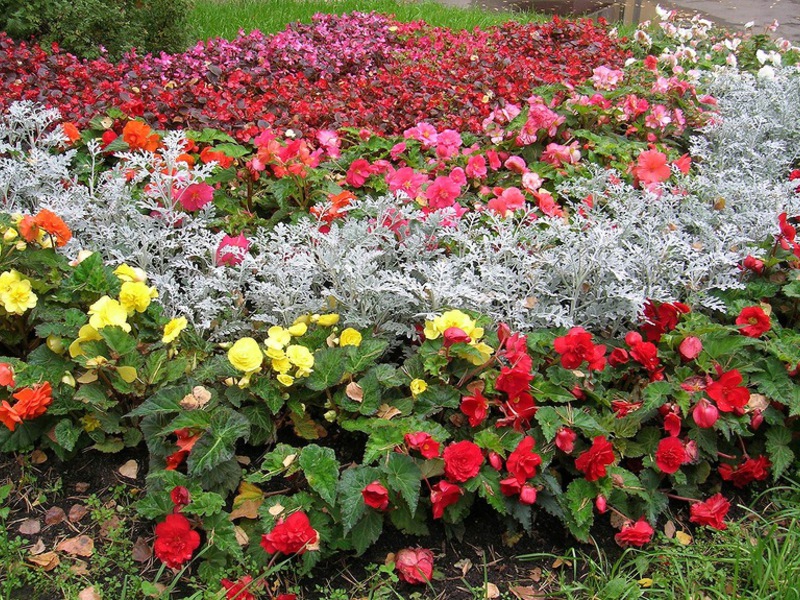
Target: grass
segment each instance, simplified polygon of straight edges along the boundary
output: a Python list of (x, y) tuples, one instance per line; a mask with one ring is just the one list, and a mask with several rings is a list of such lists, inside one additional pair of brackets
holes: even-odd
[(256, 28), (265, 33), (273, 33), (283, 30), (288, 23), (298, 21), (308, 23), (315, 13), (341, 14), (355, 11), (393, 14), (401, 22), (424, 20), (431, 25), (447, 27), (454, 29), (470, 29), (495, 25), (511, 20), (526, 22), (539, 22), (549, 20), (548, 16), (530, 12), (505, 12), (447, 6), (428, 0), (417, 1), (407, 0), (196, 0), (194, 9), (189, 18), (194, 38), (207, 39), (215, 37), (235, 38), (240, 28), (248, 32)]

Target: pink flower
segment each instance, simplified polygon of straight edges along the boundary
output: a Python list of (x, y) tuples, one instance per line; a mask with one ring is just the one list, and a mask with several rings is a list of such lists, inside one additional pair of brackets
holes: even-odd
[(576, 141), (568, 145), (562, 145), (554, 143), (548, 144), (542, 155), (541, 160), (557, 167), (567, 164), (576, 164), (580, 161), (581, 155), (579, 148), (579, 143)]
[(210, 203), (213, 199), (214, 188), (208, 184), (202, 183), (197, 184), (192, 184), (186, 187), (183, 191), (179, 193), (177, 199), (185, 210), (192, 211), (198, 210)]
[(616, 69), (611, 69), (605, 66), (601, 66), (593, 69), (592, 81), (595, 88), (599, 90), (611, 90), (615, 89), (624, 76), (624, 71)]
[(403, 134), (406, 139), (413, 139), (419, 141), (424, 149), (434, 146), (438, 140), (438, 136), (435, 128), (431, 125), (422, 121), (415, 127), (407, 129)]
[(699, 428), (712, 428), (719, 418), (719, 410), (705, 398), (701, 398), (692, 411), (692, 417)]
[(666, 155), (656, 150), (648, 150), (641, 153), (637, 159), (637, 163), (633, 170), (633, 174), (641, 182), (645, 184), (653, 184), (663, 182), (670, 178), (671, 172)]
[(370, 176), (373, 174), (373, 170), (369, 162), (364, 159), (356, 159), (350, 166), (347, 173), (345, 181), (349, 185), (356, 188), (362, 187)]
[(680, 344), (678, 350), (681, 357), (684, 361), (690, 361), (694, 359), (699, 355), (703, 348), (702, 342), (698, 337), (690, 336), (684, 339)]
[(539, 174), (535, 172), (529, 171), (522, 175), (522, 185), (525, 190), (532, 193), (538, 191), (541, 187), (543, 183), (543, 180)]
[(400, 579), (410, 584), (424, 584), (429, 582), (432, 578), (434, 557), (432, 552), (427, 549), (418, 548), (414, 549), (410, 548), (399, 550), (395, 558), (395, 568)]
[(215, 258), (217, 266), (223, 265), (234, 266), (241, 263), (250, 246), (250, 242), (242, 232), (238, 236), (232, 237), (226, 234), (221, 241), (217, 249)]
[(461, 187), (450, 178), (445, 176), (439, 176), (428, 187), (425, 192), (425, 196), (428, 200), (428, 206), (433, 209), (437, 209), (449, 207), (454, 204), (456, 199), (461, 193)]
[(427, 175), (417, 172), (410, 167), (403, 167), (393, 172), (387, 173), (385, 179), (389, 187), (389, 191), (396, 192), (401, 191), (407, 194), (411, 199), (416, 198), (419, 193), (421, 186), (428, 181)]
[(340, 157), (340, 140), (335, 131), (329, 130), (319, 130), (316, 137), (321, 146), (324, 148), (330, 157), (335, 159)]
[(498, 197), (494, 198), (487, 203), (488, 209), (500, 215), (505, 216), (514, 211), (525, 207), (525, 198), (521, 191), (515, 187), (509, 187), (501, 192)]
[(467, 184), (467, 178), (464, 169), (460, 167), (454, 167), (449, 176), (450, 179), (459, 186), (463, 186)]
[(518, 156), (511, 156), (505, 161), (504, 165), (507, 169), (511, 171), (519, 174), (523, 174), (528, 171), (527, 166), (525, 161), (522, 157)]
[(473, 155), (468, 161), (466, 169), (466, 174), (469, 178), (483, 180), (487, 175), (486, 159), (481, 155)]
[(462, 144), (462, 139), (460, 135), (457, 131), (451, 129), (447, 129), (438, 134), (436, 142), (436, 154), (440, 159), (445, 160), (458, 154), (458, 149)]

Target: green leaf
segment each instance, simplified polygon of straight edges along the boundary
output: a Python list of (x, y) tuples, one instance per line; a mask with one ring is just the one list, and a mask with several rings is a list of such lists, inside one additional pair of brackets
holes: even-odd
[(214, 149), (223, 153), (232, 158), (240, 158), (245, 156), (249, 154), (250, 150), (247, 148), (234, 143), (223, 143), (215, 145)]
[(413, 515), (405, 504), (399, 504), (389, 514), (393, 525), (400, 531), (408, 535), (423, 536), (429, 535), (429, 530), (426, 521), (425, 511), (417, 511)]
[(82, 429), (75, 427), (70, 419), (62, 419), (56, 426), (54, 430), (54, 434), (57, 442), (62, 448), (68, 452), (70, 452), (74, 449), (75, 445), (82, 433)]
[(387, 483), (389, 488), (400, 493), (412, 514), (416, 513), (420, 493), (421, 471), (415, 460), (408, 455), (395, 452), (389, 455), (388, 459), (382, 467), (383, 472), (387, 475)]
[(370, 435), (365, 447), (363, 463), (367, 464), (372, 463), (381, 459), (388, 453), (392, 453), (395, 447), (402, 444), (404, 439), (404, 431), (398, 427), (384, 427), (376, 430)]
[(776, 480), (791, 466), (794, 460), (794, 453), (789, 447), (792, 440), (792, 433), (788, 428), (779, 426), (773, 426), (767, 431), (766, 449), (772, 463), (773, 479)]
[(672, 392), (672, 386), (669, 382), (663, 381), (656, 381), (647, 385), (643, 393), (644, 404), (638, 412), (643, 412), (659, 408), (667, 402)]
[(135, 338), (124, 331), (121, 327), (115, 326), (107, 326), (99, 330), (99, 333), (106, 342), (110, 350), (119, 356), (124, 356), (136, 350), (137, 342)]
[(769, 358), (759, 363), (761, 369), (751, 375), (750, 381), (756, 385), (761, 393), (774, 400), (783, 401), (791, 396), (795, 385), (791, 380), (788, 375), (785, 368), (781, 362), (773, 357)]
[(216, 493), (210, 492), (196, 492), (191, 494), (191, 503), (185, 508), (186, 512), (202, 517), (209, 517), (220, 512), (226, 503), (225, 498)]
[(275, 424), (268, 408), (263, 405), (250, 405), (244, 407), (241, 411), (251, 424), (250, 444), (254, 446), (260, 446), (265, 444), (272, 440), (275, 433)]
[(343, 348), (329, 348), (319, 351), (315, 355), (315, 359), (313, 371), (305, 381), (306, 387), (312, 390), (321, 391), (339, 384), (345, 372), (347, 347)]
[(551, 442), (555, 437), (558, 430), (563, 426), (563, 422), (560, 416), (554, 407), (547, 406), (543, 406), (536, 411), (535, 418), (541, 427), (542, 428), (542, 432), (547, 442)]
[(722, 362), (722, 360), (744, 347), (758, 342), (752, 338), (726, 331), (705, 336), (702, 337), (703, 351), (708, 354), (711, 358)]
[(65, 281), (62, 287), (63, 293), (67, 295), (79, 294), (85, 297), (98, 297), (104, 295), (114, 297), (118, 296), (121, 285), (119, 278), (106, 266), (100, 253), (93, 253), (79, 264), (75, 268), (70, 278)]
[(265, 376), (259, 376), (252, 384), (249, 389), (254, 395), (263, 400), (273, 415), (277, 415), (285, 403), (282, 392), (275, 381)]
[(576, 525), (581, 528), (593, 521), (594, 499), (596, 495), (596, 489), (592, 484), (584, 479), (576, 479), (569, 484), (565, 495), (568, 508), (567, 512)]
[(190, 453), (187, 461), (188, 473), (192, 475), (198, 475), (210, 471), (222, 463), (229, 460), (233, 457), (235, 444), (241, 438), (247, 438), (249, 434), (250, 424), (243, 415), (231, 409), (219, 408), (213, 415), (209, 427), (197, 441)]
[(363, 499), (362, 490), (370, 483), (379, 479), (380, 471), (373, 467), (360, 466), (343, 471), (337, 487), (338, 505), (340, 509), (344, 536), (348, 533), (357, 523), (365, 511), (366, 506)]
[(121, 438), (113, 437), (106, 437), (106, 438), (94, 444), (91, 448), (106, 453), (117, 453), (124, 449), (124, 443)]
[(74, 398), (92, 407), (102, 411), (114, 406), (115, 403), (113, 399), (109, 397), (106, 389), (101, 383), (91, 383), (93, 384), (83, 385), (77, 389)]
[(361, 555), (371, 545), (379, 538), (383, 528), (383, 514), (373, 510), (368, 510), (352, 530), (352, 534), (350, 537), (357, 555)]
[(460, 407), (461, 395), (455, 387), (446, 385), (438, 385), (434, 384), (429, 386), (426, 390), (417, 396), (415, 401), (414, 412), (421, 415), (429, 415), (439, 412), (445, 408), (450, 408), (454, 409)]
[(505, 497), (502, 493), (500, 487), (500, 477), (498, 472), (490, 466), (483, 466), (477, 478), (478, 482), (477, 493), (481, 497), (500, 514), (507, 514), (507, 506), (505, 501)]
[(388, 342), (386, 340), (374, 338), (364, 338), (359, 346), (346, 346), (347, 354), (346, 372), (356, 374), (364, 371), (375, 363), (383, 354), (388, 346)]
[(315, 444), (310, 444), (303, 449), (300, 455), (299, 462), (307, 481), (313, 490), (317, 492), (324, 501), (331, 505), (335, 505), (336, 490), (339, 474), (339, 464), (335, 452), (332, 448), (321, 447)]
[(161, 389), (132, 411), (125, 416), (131, 417), (136, 416), (144, 416), (178, 412), (183, 410), (179, 403), (192, 389), (187, 386), (174, 387)]

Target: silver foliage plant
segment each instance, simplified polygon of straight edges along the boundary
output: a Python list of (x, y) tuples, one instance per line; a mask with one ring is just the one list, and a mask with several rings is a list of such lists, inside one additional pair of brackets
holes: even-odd
[[(411, 336), (414, 324), (445, 308), (472, 309), (523, 330), (537, 327), (578, 325), (611, 334), (625, 329), (637, 320), (646, 299), (686, 301), (697, 308), (722, 309), (713, 291), (741, 286), (739, 264), (755, 245), (777, 232), (778, 213), (800, 214), (800, 199), (786, 177), (800, 150), (800, 77), (784, 69), (771, 80), (730, 71), (716, 74), (703, 84), (719, 100), (720, 118), (691, 143), (699, 174), (687, 178), (678, 174), (658, 195), (619, 182), (614, 173), (596, 168), (586, 177), (569, 181), (557, 191), (570, 205), (570, 221), (519, 214), (510, 219), (472, 212), (457, 220), (446, 214), (423, 215), (415, 206), (393, 196), (361, 200), (325, 234), (319, 231), (320, 223), (310, 216), (253, 235), (249, 251), (238, 266), (216, 266), (215, 254), (223, 233), (210, 233), (214, 207), (187, 214), (177, 206), (176, 195), (187, 186), (209, 176), (209, 168), (190, 169), (176, 160), (183, 143), (180, 133), (167, 133), (161, 158), (144, 152), (119, 155), (135, 178), (127, 182), (121, 170), (103, 172), (83, 186), (70, 173), (71, 153), (51, 154), (55, 142), (46, 133), (56, 117), (31, 105), (14, 109), (0, 126), (0, 186), (6, 211), (47, 207), (60, 213), (71, 226), (77, 238), (68, 249), (84, 247), (99, 251), (112, 263), (123, 262), (146, 269), (170, 314), (184, 314), (211, 339), (223, 340), (272, 323), (287, 324), (300, 314), (336, 310), (347, 324)], [(90, 145), (92, 163), (100, 161), (100, 147)], [(591, 193), (595, 201), (591, 210), (579, 202)], [(37, 152), (37, 169), (25, 166)], [(19, 129), (21, 116), (31, 127)]]

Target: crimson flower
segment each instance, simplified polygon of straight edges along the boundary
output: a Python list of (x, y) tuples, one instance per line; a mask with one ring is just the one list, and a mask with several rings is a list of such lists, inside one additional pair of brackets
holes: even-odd
[(222, 587), (226, 590), (225, 600), (256, 600), (256, 596), (249, 592), (253, 579), (251, 575), (247, 575), (234, 582), (227, 579), (222, 579), (221, 582)]
[(692, 417), (699, 428), (709, 428), (713, 427), (719, 417), (719, 409), (704, 398), (701, 398), (692, 411)]
[(718, 409), (722, 412), (734, 412), (741, 409), (748, 403), (750, 396), (750, 392), (746, 387), (740, 385), (744, 379), (737, 368), (727, 372), (723, 372), (719, 369), (719, 379), (708, 384), (705, 391), (710, 398), (716, 402)]
[(690, 312), (690, 307), (685, 304), (678, 302), (669, 303), (669, 302), (657, 303), (649, 298), (645, 303), (643, 309), (643, 315), (646, 322), (640, 327), (648, 341), (657, 343), (661, 338), (664, 333), (673, 330), (677, 325), (680, 314), (685, 314)]
[(495, 383), (495, 389), (506, 393), (510, 399), (516, 398), (528, 391), (533, 377), (531, 373), (532, 359), (526, 354), (516, 355), (511, 367), (505, 366), (502, 367)]
[(218, 266), (226, 265), (231, 266), (235, 266), (241, 263), (250, 246), (250, 242), (241, 232), (238, 236), (234, 237), (226, 234), (220, 242), (216, 250), (215, 261)]
[(656, 463), (659, 469), (663, 472), (669, 474), (677, 472), (682, 464), (686, 461), (687, 458), (683, 443), (676, 437), (671, 436), (661, 440), (656, 451)]
[(409, 449), (418, 450), (424, 458), (429, 459), (438, 457), (440, 453), (440, 444), (435, 440), (427, 432), (417, 432), (412, 434), (406, 434), (404, 437), (405, 442)]
[(385, 511), (389, 505), (389, 491), (378, 481), (374, 481), (366, 486), (362, 491), (363, 498), (366, 505), (378, 511)]
[(154, 554), (170, 568), (178, 568), (183, 564), (191, 559), (193, 552), (200, 546), (200, 535), (192, 529), (189, 520), (181, 514), (171, 514), (166, 516), (165, 521), (156, 525), (155, 532)]
[(478, 389), (472, 395), (463, 397), (461, 401), (460, 408), (461, 412), (467, 416), (470, 426), (476, 427), (485, 420), (488, 410), (488, 401)]
[(559, 337), (554, 340), (554, 350), (561, 355), (561, 366), (567, 369), (577, 369), (584, 361), (588, 362), (589, 369), (601, 371), (605, 368), (605, 345), (594, 345), (592, 341), (592, 335), (580, 327), (572, 327), (565, 336)]
[(445, 508), (457, 502), (465, 491), (458, 485), (442, 480), (432, 487), (430, 497), (432, 505), (434, 519), (441, 518)]
[(302, 510), (292, 514), (285, 519), (280, 519), (269, 534), (262, 535), (261, 545), (267, 553), (272, 554), (279, 552), (286, 554), (302, 554), (309, 550), (318, 550), (319, 534), (311, 525), (307, 515)]
[(629, 521), (623, 525), (622, 530), (615, 535), (615, 541), (622, 547), (633, 546), (640, 547), (650, 542), (652, 539), (654, 531), (647, 521), (641, 518), (635, 523)]
[(727, 526), (724, 519), (730, 508), (730, 502), (719, 493), (704, 501), (693, 504), (690, 508), (690, 521), (697, 524), (706, 526), (721, 530), (725, 530)]
[(770, 461), (764, 456), (760, 456), (754, 459), (749, 458), (739, 465), (735, 466), (725, 463), (719, 465), (719, 473), (723, 480), (732, 482), (735, 487), (742, 488), (754, 481), (761, 481), (766, 479), (769, 473)]
[(602, 436), (598, 436), (594, 438), (592, 446), (578, 457), (575, 463), (576, 469), (583, 473), (587, 481), (594, 481), (606, 476), (606, 467), (614, 462), (615, 458), (612, 444)]
[(363, 159), (357, 159), (351, 163), (347, 173), (345, 181), (349, 185), (356, 188), (362, 187), (370, 176), (374, 173), (371, 165), (367, 160), (362, 158)]
[(510, 474), (515, 477), (520, 484), (523, 484), (530, 479), (536, 474), (536, 468), (541, 464), (542, 460), (540, 456), (533, 451), (535, 444), (534, 438), (530, 436), (526, 436), (518, 445), (516, 449), (510, 454), (506, 462), (506, 467)]
[(183, 506), (187, 506), (191, 500), (189, 490), (183, 486), (175, 486), (170, 493), (171, 500), (175, 506), (175, 511), (178, 512)]
[(399, 579), (410, 584), (424, 584), (429, 582), (432, 578), (434, 557), (432, 552), (427, 549), (418, 548), (414, 549), (410, 548), (399, 550), (395, 558), (395, 568), (398, 574)]
[(563, 426), (557, 432), (555, 438), (555, 445), (562, 451), (568, 454), (572, 453), (578, 435), (572, 430)]
[(737, 325), (741, 326), (740, 331), (745, 336), (757, 338), (770, 330), (771, 326), (770, 318), (760, 306), (749, 306), (742, 309), (735, 322)]
[(443, 455), (444, 461), (444, 471), (446, 476), (450, 479), (457, 482), (464, 482), (477, 475), (484, 460), (482, 450), (475, 443), (465, 440), (460, 442), (454, 443), (445, 448)]

